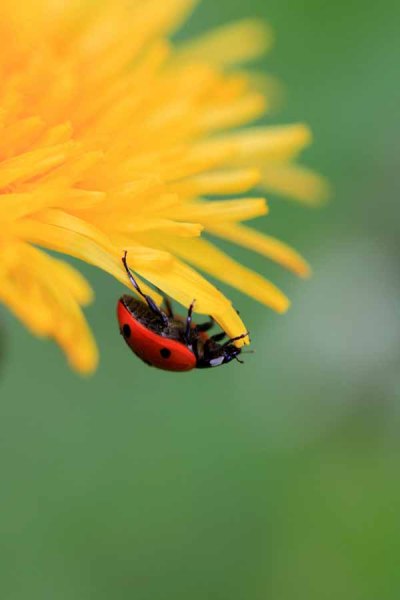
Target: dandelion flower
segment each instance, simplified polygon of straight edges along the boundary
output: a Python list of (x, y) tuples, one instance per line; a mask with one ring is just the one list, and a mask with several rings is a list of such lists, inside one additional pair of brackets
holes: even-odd
[(268, 257), (303, 277), (309, 272), (306, 262), (290, 247), (241, 223), (267, 213), (264, 188), (291, 196), (307, 203), (316, 203), (324, 191), (324, 183), (315, 175), (292, 162), (312, 138), (306, 125), (241, 127), (261, 117), (269, 107), (266, 96), (253, 85), (255, 78), (244, 70), (245, 63), (267, 50), (272, 37), (267, 27), (257, 21), (247, 20), (220, 28), (177, 47), (169, 39), (195, 6), (194, 0), (108, 0), (64, 3), (59, 0), (2, 0), (0, 7), (0, 33), (3, 45), (0, 60), (0, 300), (36, 335), (55, 339), (65, 352), (72, 366), (83, 373), (93, 371), (98, 361), (97, 347), (81, 310), (94, 296), (88, 283), (76, 269), (46, 250), (72, 256), (99, 267), (129, 286), (121, 261), (123, 250), (128, 250), (130, 263), (145, 290), (149, 282), (187, 307), (196, 298), (196, 312), (210, 314), (231, 337), (241, 334), (246, 329), (229, 300), (196, 270), (203, 271), (242, 291), (279, 312), (287, 310), (289, 301), (274, 285), (224, 254), (209, 238), (223, 238)]

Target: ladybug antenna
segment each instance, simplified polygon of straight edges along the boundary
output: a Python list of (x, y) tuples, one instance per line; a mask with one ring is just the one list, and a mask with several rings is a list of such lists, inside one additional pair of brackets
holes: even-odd
[(237, 356), (233, 357), (235, 358), (235, 360), (241, 364), (244, 364), (244, 361), (240, 360)]
[(151, 297), (143, 292), (140, 287), (138, 283), (133, 275), (132, 271), (128, 265), (127, 260), (127, 252), (125, 249), (122, 259), (123, 264), (130, 282), (136, 291), (143, 299), (147, 304), (150, 310), (156, 315), (160, 318), (164, 326), (168, 326), (168, 318), (166, 314), (160, 309)]

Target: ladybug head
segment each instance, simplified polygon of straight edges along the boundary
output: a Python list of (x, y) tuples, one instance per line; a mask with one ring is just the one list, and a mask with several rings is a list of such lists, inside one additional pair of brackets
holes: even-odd
[(205, 352), (203, 356), (198, 357), (196, 367), (199, 368), (205, 368), (216, 367), (230, 362), (234, 359), (241, 363), (244, 362), (237, 358), (241, 352), (241, 348), (237, 348), (234, 344), (227, 344), (225, 345), (216, 345), (211, 351)]
[(242, 352), (242, 349), (237, 347), (233, 344), (230, 344), (222, 348), (224, 357), (224, 363), (227, 363), (234, 359), (235, 359), (239, 362), (242, 363), (244, 362), (240, 360), (236, 357)]

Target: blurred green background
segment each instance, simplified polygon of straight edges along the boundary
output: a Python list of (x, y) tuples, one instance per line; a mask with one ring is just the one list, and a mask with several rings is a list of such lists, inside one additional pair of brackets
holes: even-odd
[(314, 278), (305, 283), (250, 253), (231, 251), (279, 284), (293, 300), (293, 309), (282, 318), (227, 289), (248, 324), (257, 353), (247, 357), (246, 364), (181, 376), (151, 370), (128, 352), (118, 333), (113, 309), (123, 288), (104, 274), (86, 266), (82, 269), (97, 290), (97, 302), (87, 313), (101, 347), (101, 365), (94, 378), (84, 380), (70, 372), (55, 345), (35, 339), (1, 307), (7, 349), (0, 380), (0, 597), (9, 600), (170, 600), (174, 599), (209, 600), (394, 600), (400, 597), (399, 443), (400, 355), (399, 128), (398, 43), (399, 2), (348, 0), (344, 2), (256, 0), (204, 0), (185, 30), (184, 36), (233, 18), (255, 15), (269, 19), (278, 40), (264, 66), (283, 81), (288, 92), (285, 104), (273, 122), (307, 121), (315, 132), (315, 143), (304, 159), (331, 179), (335, 188), (335, 200), (324, 210), (311, 210), (271, 198), (272, 214), (256, 225), (296, 246), (313, 263)]

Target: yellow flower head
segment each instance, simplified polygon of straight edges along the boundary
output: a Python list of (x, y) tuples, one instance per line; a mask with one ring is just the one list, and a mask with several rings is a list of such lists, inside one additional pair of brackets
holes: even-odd
[(257, 79), (241, 68), (245, 62), (265, 51), (272, 35), (263, 24), (250, 20), (228, 25), (175, 48), (168, 38), (193, 8), (194, 0), (102, 0), (95, 2), (48, 0), (2, 0), (0, 7), (0, 75), (0, 299), (37, 335), (53, 338), (62, 346), (74, 368), (86, 373), (96, 368), (98, 351), (80, 308), (92, 300), (92, 289), (78, 271), (42, 249), (53, 250), (82, 259), (110, 273), (125, 285), (129, 284), (120, 259), (128, 249), (130, 266), (137, 274), (186, 306), (196, 298), (196, 312), (210, 314), (232, 338), (246, 329), (228, 299), (194, 269), (198, 267), (282, 313), (288, 306), (288, 299), (274, 285), (232, 260), (202, 235), (206, 232), (251, 249), (304, 276), (309, 267), (294, 250), (243, 225), (242, 221), (268, 213), (264, 197), (254, 197), (254, 188), (267, 188), (313, 204), (324, 191), (324, 183), (310, 172), (291, 163), (310, 139), (309, 129), (301, 124), (287, 126), (238, 128), (261, 116), (269, 106), (265, 96), (254, 83)]

